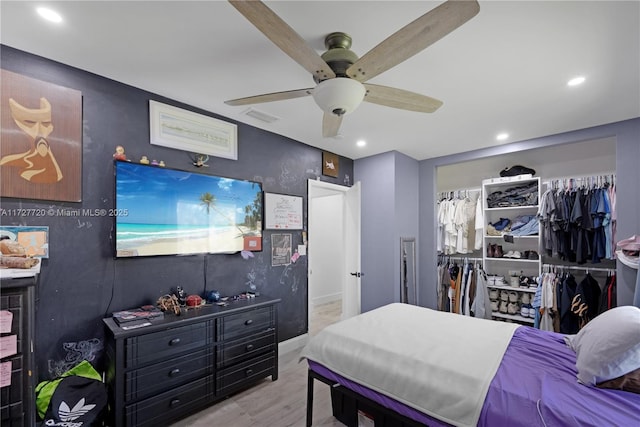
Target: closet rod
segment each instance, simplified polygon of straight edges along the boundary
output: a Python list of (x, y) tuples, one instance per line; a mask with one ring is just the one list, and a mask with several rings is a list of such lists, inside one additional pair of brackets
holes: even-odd
[(572, 266), (561, 265), (547, 264), (543, 264), (543, 270), (547, 269), (550, 270), (554, 269), (563, 270), (578, 270), (590, 272), (588, 271), (610, 272), (614, 272), (617, 270), (614, 268), (600, 268), (594, 267)]
[(439, 190), (436, 192), (441, 193), (448, 193), (462, 191), (474, 191), (480, 192), (482, 188), (478, 187), (477, 188), (473, 187), (475, 188), (462, 188), (451, 190)]
[(576, 180), (586, 180), (597, 177), (602, 178), (615, 180), (616, 176), (616, 172), (603, 172), (599, 173), (595, 173), (586, 175), (578, 176), (572, 176), (558, 177), (548, 178), (543, 181), (543, 184), (549, 184), (555, 181)]
[(437, 256), (444, 258), (459, 260), (477, 261), (481, 261), (484, 259), (481, 257), (471, 257), (459, 256), (455, 256), (440, 254)]

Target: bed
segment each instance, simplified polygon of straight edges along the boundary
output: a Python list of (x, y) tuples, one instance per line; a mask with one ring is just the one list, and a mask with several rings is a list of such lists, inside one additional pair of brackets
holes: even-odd
[[(600, 332), (588, 333), (587, 327), (570, 343), (565, 335), (504, 322), (472, 318), (405, 304), (390, 304), (327, 327), (310, 340), (301, 353), (301, 360), (307, 359), (308, 367), (307, 425), (311, 426), (313, 402), (313, 381), (318, 380), (331, 385), (334, 415), (345, 424), (357, 426), (357, 411), (363, 411), (376, 419), (376, 425), (411, 426), (559, 426), (623, 426), (640, 425), (640, 394), (622, 390), (597, 388), (578, 381), (578, 375), (585, 377), (584, 358), (580, 358), (580, 345), (585, 355), (591, 338)], [(618, 333), (616, 353), (623, 354), (624, 370), (640, 369), (640, 322), (640, 310), (630, 306), (624, 316), (632, 320), (629, 326), (612, 328), (611, 324), (620, 325), (620, 320), (611, 313), (608, 325), (604, 320), (608, 316), (601, 315), (587, 325), (601, 326), (609, 335)], [(594, 322), (602, 316), (603, 322)]]

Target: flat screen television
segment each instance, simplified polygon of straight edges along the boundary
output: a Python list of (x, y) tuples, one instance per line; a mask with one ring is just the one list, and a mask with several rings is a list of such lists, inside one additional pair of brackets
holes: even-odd
[(232, 253), (240, 251), (262, 251), (262, 187), (260, 183), (125, 161), (114, 161), (116, 210), (115, 257), (132, 257), (166, 255), (185, 255), (207, 253)]

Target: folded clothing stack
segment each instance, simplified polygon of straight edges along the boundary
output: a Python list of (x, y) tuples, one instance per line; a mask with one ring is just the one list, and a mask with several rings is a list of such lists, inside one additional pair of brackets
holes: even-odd
[(539, 232), (539, 221), (536, 215), (531, 214), (529, 215), (518, 215), (513, 221), (507, 218), (500, 218), (497, 222), (487, 224), (486, 234), (492, 236), (500, 236), (506, 234), (510, 234), (516, 236), (522, 236), (537, 235)]
[(538, 204), (538, 184), (535, 180), (529, 183), (510, 187), (500, 191), (494, 191), (487, 196), (487, 208), (524, 206), (533, 206)]
[(489, 223), (487, 227), (487, 235), (500, 236), (511, 231), (511, 220), (507, 218), (500, 218), (499, 220), (493, 223)]
[(536, 215), (518, 215), (512, 222), (510, 234), (517, 236), (521, 236), (536, 235), (539, 233), (539, 221)]

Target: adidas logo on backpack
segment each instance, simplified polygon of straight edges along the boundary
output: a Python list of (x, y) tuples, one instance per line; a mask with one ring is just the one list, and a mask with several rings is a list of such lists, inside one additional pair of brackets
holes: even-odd
[(62, 421), (58, 422), (52, 419), (46, 420), (45, 425), (49, 427), (80, 427), (84, 425), (84, 422), (72, 422), (85, 415), (97, 406), (94, 404), (85, 404), (85, 399), (81, 398), (72, 409), (65, 401), (61, 402), (58, 409), (58, 418)]

